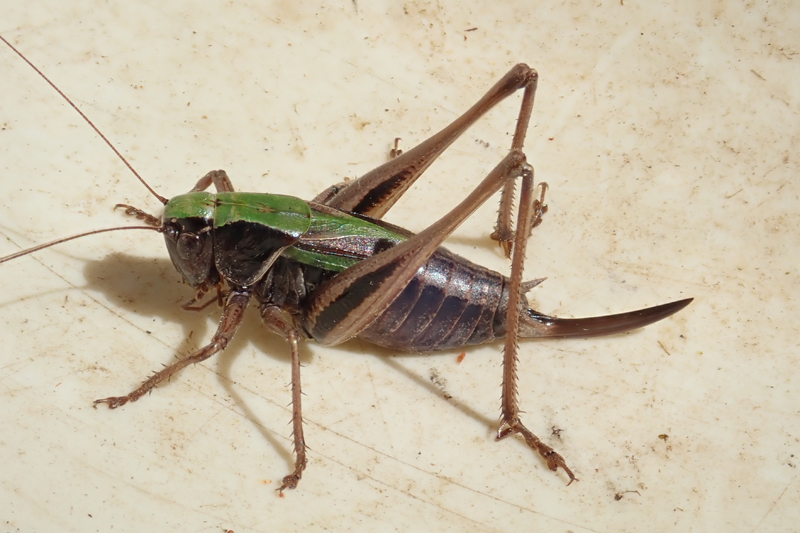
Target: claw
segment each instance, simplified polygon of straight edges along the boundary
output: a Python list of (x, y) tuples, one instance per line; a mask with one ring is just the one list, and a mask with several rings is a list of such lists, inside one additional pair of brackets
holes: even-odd
[(96, 400), (93, 402), (93, 406), (96, 410), (98, 404), (104, 403), (107, 404), (110, 409), (115, 409), (124, 405), (131, 399), (127, 396), (123, 397), (112, 397), (101, 399)]
[(625, 313), (604, 316), (570, 319), (559, 318), (545, 315), (531, 309), (526, 313), (522, 313), (520, 321), (520, 338), (547, 337), (588, 337), (606, 335), (625, 332), (643, 327), (665, 318), (681, 310), (692, 302), (693, 298), (678, 301)]

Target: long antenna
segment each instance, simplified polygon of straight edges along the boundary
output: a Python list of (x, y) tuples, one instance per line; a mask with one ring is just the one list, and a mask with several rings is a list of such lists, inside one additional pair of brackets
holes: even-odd
[(157, 231), (161, 231), (161, 227), (145, 226), (125, 226), (95, 230), (63, 238), (20, 251), (10, 255), (0, 258), (0, 264), (38, 251), (52, 246), (87, 236), (114, 231), (123, 230), (139, 230), (141, 229)]
[(7, 40), (0, 34), (0, 39), (8, 46), (50, 85), (59, 95), (61, 95), (94, 130), (100, 137), (139, 180), (145, 186), (149, 192), (157, 198), (162, 204), (166, 205), (168, 200), (159, 194), (153, 189), (146, 182), (119, 151), (78, 107), (71, 99), (56, 86), (53, 82), (19, 51)]

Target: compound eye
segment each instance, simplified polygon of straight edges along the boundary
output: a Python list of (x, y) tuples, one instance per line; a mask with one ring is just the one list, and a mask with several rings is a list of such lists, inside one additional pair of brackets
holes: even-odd
[(180, 225), (177, 221), (173, 220), (164, 225), (163, 232), (166, 237), (173, 242), (177, 242), (180, 236), (182, 229)]
[(184, 259), (190, 259), (198, 256), (203, 251), (203, 244), (202, 240), (198, 235), (191, 233), (182, 233), (178, 239), (178, 254)]

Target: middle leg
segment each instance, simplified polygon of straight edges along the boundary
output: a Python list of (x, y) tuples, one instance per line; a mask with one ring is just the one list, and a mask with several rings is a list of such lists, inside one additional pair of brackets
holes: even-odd
[(269, 304), (264, 304), (261, 308), (261, 317), (265, 324), (270, 330), (284, 338), (290, 346), (292, 362), (291, 378), (292, 396), (292, 433), (295, 456), (295, 464), (293, 472), (283, 478), (282, 484), (277, 490), (282, 494), (284, 489), (295, 489), (307, 464), (305, 439), (303, 430), (302, 409), (302, 400), (299, 341), (300, 335), (298, 331), (279, 307)]

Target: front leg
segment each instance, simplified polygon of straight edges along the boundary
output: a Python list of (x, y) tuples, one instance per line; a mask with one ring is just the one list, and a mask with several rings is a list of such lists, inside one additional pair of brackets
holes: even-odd
[(261, 316), (266, 326), (275, 333), (281, 336), (289, 343), (292, 357), (292, 411), (293, 439), (295, 455), (295, 464), (293, 472), (283, 478), (281, 486), (277, 490), (282, 494), (284, 489), (295, 489), (307, 464), (305, 439), (304, 439), (301, 402), (302, 396), (301, 386), (299, 342), (300, 334), (279, 307), (270, 304), (266, 304), (261, 307)]
[(240, 326), (244, 316), (244, 312), (250, 299), (250, 292), (231, 291), (227, 299), (223, 313), (217, 331), (209, 344), (198, 350), (188, 357), (179, 360), (156, 373), (142, 383), (140, 387), (125, 396), (100, 399), (94, 401), (94, 407), (101, 403), (105, 403), (112, 409), (122, 406), (129, 402), (134, 402), (150, 391), (160, 383), (187, 366), (191, 364), (203, 361), (225, 348)]

